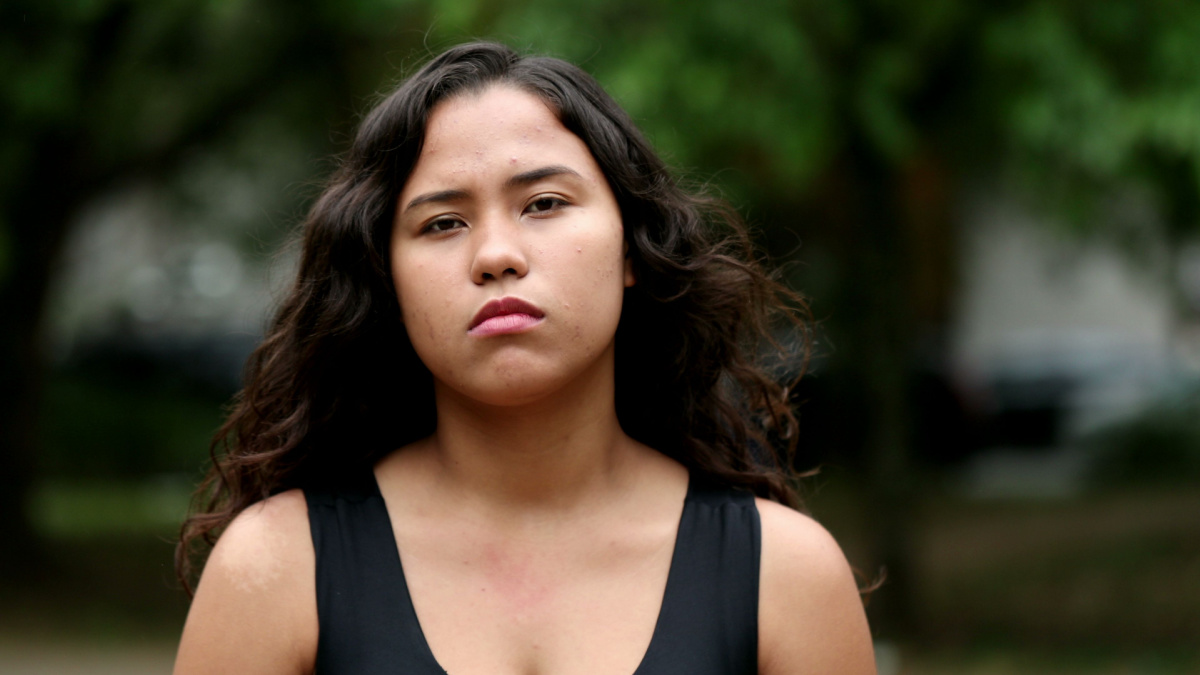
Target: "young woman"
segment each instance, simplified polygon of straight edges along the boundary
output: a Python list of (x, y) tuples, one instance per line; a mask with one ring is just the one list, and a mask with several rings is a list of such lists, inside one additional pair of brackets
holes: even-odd
[(818, 524), (783, 504), (794, 504), (787, 460), (794, 437), (786, 390), (758, 360), (779, 316), (797, 321), (795, 300), (751, 262), (745, 230), (730, 210), (679, 187), (627, 116), (586, 73), (557, 59), (523, 57), (498, 44), (470, 44), (451, 49), (427, 64), (365, 118), (349, 154), (307, 219), (299, 278), (248, 368), (247, 384), (220, 435), (228, 449), (214, 466), (204, 506), (185, 523), (179, 558), (185, 580), (192, 545), (221, 533), (204, 567), (180, 645), (175, 673), (449, 673), (453, 675), (856, 674), (874, 673), (870, 636), (853, 577), (837, 545)]

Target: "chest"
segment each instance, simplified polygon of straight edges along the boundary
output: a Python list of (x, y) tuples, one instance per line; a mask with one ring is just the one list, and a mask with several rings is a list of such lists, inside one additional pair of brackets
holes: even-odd
[(394, 528), (403, 571), (417, 621), (432, 654), (443, 669), (455, 675), (489, 674), (544, 675), (602, 674), (629, 675), (636, 671), (652, 641), (666, 588), (676, 539), (675, 523), (630, 523), (620, 533), (604, 527), (581, 527), (568, 532), (498, 533), (484, 527), (449, 523), (423, 523), (409, 519)]
[[(757, 671), (757, 623), (760, 528), (752, 497), (738, 493), (703, 493), (693, 496), (691, 490), (675, 529), (665, 537), (631, 523), (619, 537), (581, 527), (568, 536), (558, 531), (526, 540), (524, 546), (493, 546), (495, 539), (446, 525), (422, 531), (394, 530), (377, 489), (363, 495), (309, 494), (309, 515), (316, 557), (316, 593), (319, 627), (315, 672), (319, 674), (508, 675), (747, 675)], [(493, 537), (516, 542), (520, 539), (493, 532)]]

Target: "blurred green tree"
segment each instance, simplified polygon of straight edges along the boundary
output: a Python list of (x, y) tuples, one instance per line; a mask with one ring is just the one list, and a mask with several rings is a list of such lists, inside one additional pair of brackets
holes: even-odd
[[(377, 52), (396, 26), (427, 24), (423, 8), (412, 3), (367, 3), (183, 0), (167, 3), (138, 0), (102, 0), (41, 3), (17, 0), (0, 6), (0, 204), (0, 304), (7, 316), (0, 326), (0, 507), (0, 568), (27, 569), (36, 562), (37, 545), (26, 510), (34, 465), (36, 415), (44, 364), (44, 314), (48, 285), (63, 239), (83, 208), (100, 195), (135, 180), (159, 181), (176, 171), (191, 152), (225, 143), (238, 124), (252, 117), (266, 117), (287, 133), (327, 140), (330, 127), (344, 130), (354, 105), (382, 78), (386, 65)], [(419, 43), (421, 33), (401, 33)]]
[(773, 256), (787, 259), (800, 236), (832, 253), (832, 280), (816, 301), (837, 349), (830, 357), (845, 388), (861, 401), (856, 420), (877, 497), (878, 559), (886, 562), (891, 582), (871, 610), (889, 635), (916, 627), (906, 597), (910, 507), (915, 489), (908, 396), (916, 343), (925, 327), (945, 324), (953, 281), (954, 202), (970, 180), (1001, 178), (1084, 232), (1104, 227), (1103, 207), (1111, 193), (1133, 186), (1155, 199), (1171, 239), (1196, 232), (1200, 211), (1200, 16), (1200, 4), (1178, 0), (1008, 0), (989, 3), (783, 0), (666, 2), (581, 0), (568, 6), (549, 0), (357, 0), (346, 2), (92, 0), (54, 3), (14, 2), (0, 8), (0, 121), (0, 304), (9, 314), (0, 331), (0, 430), (0, 538), (22, 542), (30, 536), (20, 506), (30, 480), (31, 420), (39, 376), (38, 329), (53, 258), (75, 216), (88, 201), (130, 176), (168, 174), (190, 147), (219, 143), (232, 124), (249, 115), (271, 115), (296, 133), (324, 139), (330, 126), (342, 131), (365, 94), (396, 77), (387, 55), (406, 57), (479, 35), (571, 59), (594, 73), (634, 115), (671, 162), (700, 177), (712, 176), (758, 227)]

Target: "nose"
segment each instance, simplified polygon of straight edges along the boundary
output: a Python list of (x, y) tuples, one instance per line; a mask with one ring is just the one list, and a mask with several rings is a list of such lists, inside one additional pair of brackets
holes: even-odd
[(493, 218), (485, 223), (479, 223), (473, 232), (476, 246), (472, 262), (471, 276), (474, 283), (479, 284), (500, 279), (507, 276), (514, 278), (524, 277), (528, 271), (528, 261), (523, 249), (519, 231), (520, 225), (501, 218)]

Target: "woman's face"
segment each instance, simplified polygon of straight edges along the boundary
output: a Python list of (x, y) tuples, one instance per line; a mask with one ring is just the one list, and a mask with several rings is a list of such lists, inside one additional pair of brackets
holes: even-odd
[(430, 116), (422, 150), (398, 201), (391, 243), (392, 274), (407, 333), (418, 355), (432, 373), (440, 395), (451, 392), (491, 405), (516, 405), (540, 400), (573, 383), (611, 382), (614, 337), (621, 311), (624, 288), (634, 283), (625, 248), (620, 210), (603, 174), (585, 144), (561, 124), (555, 114), (537, 97), (510, 86), (494, 85), (479, 93), (465, 93), (438, 104)]

